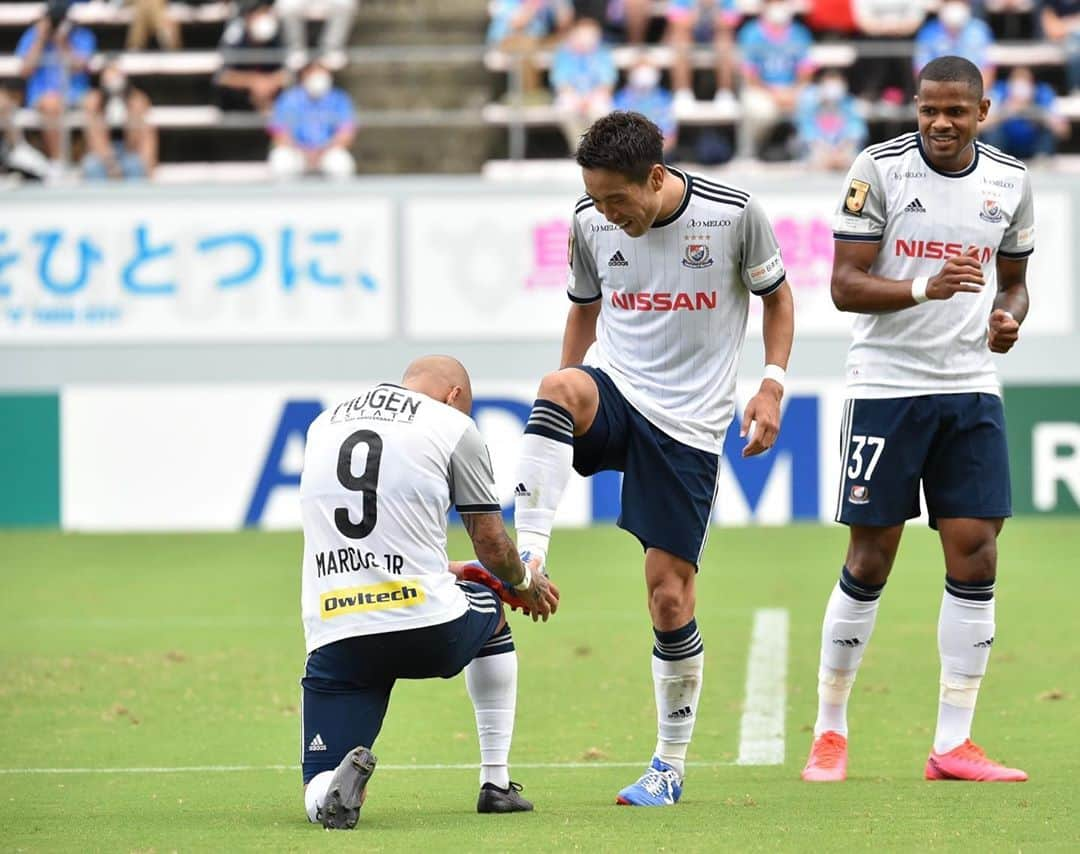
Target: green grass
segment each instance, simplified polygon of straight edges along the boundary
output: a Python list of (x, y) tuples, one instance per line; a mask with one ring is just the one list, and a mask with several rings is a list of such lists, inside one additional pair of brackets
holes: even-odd
[[(813, 723), (820, 615), (841, 563), (847, 532), (829, 527), (715, 530), (699, 580), (698, 618), (707, 649), (706, 676), (684, 801), (674, 810), (615, 808), (613, 794), (639, 772), (602, 763), (647, 761), (656, 737), (649, 662), (651, 642), (638, 547), (629, 535), (612, 529), (557, 532), (550, 564), (563, 592), (563, 609), (547, 626), (513, 620), (520, 661), (518, 718), (512, 761), (538, 811), (532, 815), (476, 816), (473, 770), (399, 770), (386, 766), (477, 761), (471, 710), (462, 680), (400, 683), (376, 751), (381, 763), (357, 832), (327, 834), (304, 820), (298, 771), (270, 769), (298, 761), (298, 678), (305, 658), (298, 616), (300, 537), (294, 534), (95, 536), (52, 533), (0, 533), (0, 763), (5, 769), (257, 766), (255, 770), (225, 772), (0, 774), (0, 850), (318, 850), (431, 851), (582, 850), (591, 851), (1080, 850), (1079, 645), (1071, 617), (1079, 592), (1080, 521), (1010, 521), (1001, 540), (997, 639), (974, 731), (992, 756), (1027, 768), (1033, 779), (1024, 785), (927, 784), (920, 779), (935, 720), (937, 684), (936, 623), (943, 571), (935, 535), (912, 526), (906, 537), (853, 698), (850, 779), (845, 785), (811, 786), (798, 781)], [(786, 607), (791, 613), (786, 763), (775, 767), (722, 766), (737, 756), (747, 653), (754, 608)], [(586, 755), (598, 756), (596, 768), (521, 768), (526, 763), (581, 762)], [(455, 557), (466, 554), (459, 530), (452, 540)]]

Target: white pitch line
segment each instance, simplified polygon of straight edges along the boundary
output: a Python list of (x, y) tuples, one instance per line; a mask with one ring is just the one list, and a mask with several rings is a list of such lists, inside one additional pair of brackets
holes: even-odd
[[(210, 766), (74, 768), (0, 768), (0, 775), (105, 774), (153, 774), (198, 773), (259, 772), (270, 771), (299, 771), (299, 765), (218, 765)], [(644, 762), (599, 762), (584, 761), (559, 763), (513, 763), (513, 767), (519, 769), (543, 769), (558, 770), (634, 768), (644, 767)], [(380, 771), (428, 771), (451, 770), (476, 770), (478, 765), (473, 763), (429, 764), (381, 764), (377, 765)], [(690, 761), (687, 766), (708, 768), (729, 767), (736, 763), (725, 761)]]
[(750, 650), (748, 655), (745, 703), (741, 724), (738, 765), (779, 765), (784, 763), (786, 689), (789, 619), (787, 609), (761, 609), (755, 611)]

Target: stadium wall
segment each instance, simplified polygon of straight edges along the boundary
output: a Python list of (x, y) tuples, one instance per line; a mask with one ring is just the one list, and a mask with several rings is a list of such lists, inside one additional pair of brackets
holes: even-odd
[[(491, 446), (500, 488), (509, 506), (516, 447), (538, 378), (556, 363), (565, 311), (565, 262), (569, 211), (581, 188), (576, 184), (493, 184), (474, 179), (426, 178), (280, 187), (146, 188), (9, 193), (0, 211), (0, 526), (52, 525), (89, 530), (194, 530), (297, 526), (296, 488), (306, 426), (319, 408), (364, 382), (396, 377), (407, 360), (422, 352), (449, 352), (462, 358), (475, 377), (478, 421)], [(725, 524), (829, 520), (834, 511), (842, 369), (849, 319), (830, 306), (828, 282), (832, 251), (829, 217), (840, 181), (806, 177), (798, 181), (746, 180), (773, 218), (796, 297), (798, 330), (780, 444), (766, 457), (743, 461), (736, 429), (729, 432), (716, 521)], [(1080, 302), (1072, 272), (1078, 235), (1080, 179), (1035, 176), (1039, 245), (1028, 272), (1033, 307), (1017, 351), (998, 361), (1006, 389), (1016, 510), (1022, 513), (1080, 513)], [(569, 526), (614, 518), (618, 511), (618, 476), (574, 482), (558, 521)], [(760, 314), (754, 314), (740, 372), (739, 400), (753, 393), (761, 367)]]

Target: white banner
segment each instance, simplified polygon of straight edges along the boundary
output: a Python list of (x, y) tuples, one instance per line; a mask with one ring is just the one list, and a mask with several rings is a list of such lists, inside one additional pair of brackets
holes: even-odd
[[(406, 202), (403, 220), (409, 303), (407, 334), (420, 338), (459, 339), (556, 338), (562, 335), (569, 303), (565, 295), (567, 272), (566, 252), (570, 223), (570, 198), (501, 196), (464, 196), (420, 198)], [(832, 213), (836, 200), (826, 194), (798, 193), (779, 195), (766, 193), (759, 196), (777, 235), (796, 306), (797, 336), (848, 335), (854, 315), (838, 311), (832, 303), (830, 284), (833, 258)], [(1071, 269), (1070, 206), (1067, 193), (1043, 192), (1037, 198), (1037, 251), (1029, 263), (1028, 279), (1033, 285), (1032, 309), (1024, 328), (1025, 335), (1069, 333), (1073, 328), (1072, 281), (1060, 271)], [(752, 299), (748, 335), (761, 337), (761, 300)]]
[[(234, 530), (244, 526), (299, 528), (298, 488), (307, 427), (320, 410), (354, 394), (364, 381), (346, 386), (186, 385), (162, 387), (138, 386), (78, 386), (61, 391), (61, 520), (65, 530)], [(843, 390), (837, 382), (791, 384), (785, 397), (784, 423), (777, 446), (765, 456), (742, 460), (737, 421), (729, 431), (714, 517), (718, 524), (781, 524), (794, 520), (824, 520), (832, 517), (839, 462), (836, 449)], [(503, 507), (511, 509), (521, 440), (535, 390), (532, 384), (477, 382), (473, 414), (489, 446)], [(573, 475), (558, 512), (557, 525), (572, 526), (614, 521), (619, 513), (620, 475), (608, 471), (587, 480)], [(740, 400), (745, 401), (756, 389), (756, 382), (739, 385)]]
[(408, 259), (406, 286), (410, 297), (406, 331), (410, 336), (446, 339), (510, 339), (558, 337), (562, 334), (569, 302), (566, 296), (568, 271), (567, 254), (573, 197), (539, 196), (467, 196), (419, 198), (406, 202), (403, 217), (404, 256)]
[(393, 202), (387, 198), (352, 197), (307, 198), (283, 195), (280, 199), (241, 198), (173, 199), (160, 204), (124, 197), (14, 207), (6, 202), (0, 222), (0, 343), (80, 341), (231, 339), (384, 339), (394, 333), (396, 272), (394, 267)]

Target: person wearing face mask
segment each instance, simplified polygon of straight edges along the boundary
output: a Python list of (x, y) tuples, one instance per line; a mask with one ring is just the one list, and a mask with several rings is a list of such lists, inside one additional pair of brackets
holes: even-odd
[(549, 75), (550, 84), (556, 95), (555, 105), (563, 115), (563, 131), (571, 148), (575, 147), (580, 136), (592, 121), (610, 110), (614, 85), (617, 79), (617, 71), (611, 50), (602, 43), (602, 30), (599, 22), (592, 18), (579, 18), (555, 52)]
[(320, 174), (333, 178), (345, 178), (355, 173), (355, 161), (349, 150), (355, 138), (357, 125), (354, 108), (348, 96), (343, 90), (334, 87), (330, 72), (320, 60), (312, 60), (302, 70), (298, 84), (284, 91), (276, 100), (268, 129), (272, 139), (269, 165), (275, 177), (284, 179), (297, 177), (306, 173)]
[[(289, 80), (282, 57), (283, 49), (279, 23), (270, 0), (248, 0), (238, 6), (239, 15), (226, 25), (220, 44), (224, 62), (214, 79), (215, 97), (219, 107), (226, 110), (269, 112), (276, 97)], [(260, 51), (253, 59), (244, 55), (249, 51)]]
[(61, 123), (66, 110), (80, 107), (91, 86), (87, 66), (97, 46), (96, 37), (89, 29), (74, 25), (68, 16), (70, 0), (50, 0), (45, 6), (41, 18), (20, 37), (14, 54), (21, 59), (20, 75), (26, 82), (25, 105), (39, 113), (42, 123), (42, 138), (44, 151), (56, 171), (63, 171), (61, 161), (63, 146)]
[(813, 41), (810, 31), (803, 25), (793, 20), (794, 10), (789, 0), (765, 0), (759, 18), (746, 24), (739, 33), (738, 41), (744, 82), (742, 94), (743, 115), (741, 147), (745, 154), (760, 147), (779, 122), (790, 119), (796, 106), (800, 92), (812, 77), (814, 68), (809, 54)]
[(628, 73), (626, 85), (615, 93), (613, 105), (614, 109), (642, 114), (660, 128), (663, 135), (663, 149), (666, 157), (671, 153), (677, 142), (677, 128), (672, 93), (661, 85), (659, 69), (650, 63), (647, 57), (642, 56)]
[(914, 49), (913, 70), (916, 77), (930, 60), (949, 55), (963, 57), (976, 65), (982, 74), (984, 89), (989, 90), (993, 85), (996, 71), (989, 57), (989, 48), (994, 44), (994, 36), (986, 22), (972, 16), (971, 4), (966, 0), (945, 0), (938, 10), (937, 17), (923, 25), (916, 35)]
[(87, 152), (82, 162), (83, 177), (87, 180), (128, 179), (145, 179), (152, 173), (158, 158), (158, 131), (147, 121), (151, 103), (146, 93), (134, 87), (127, 78), (119, 63), (113, 60), (103, 68), (99, 76), (99, 85), (88, 94), (85, 104), (87, 119), (85, 131)]
[(837, 70), (825, 70), (817, 85), (807, 87), (801, 96), (795, 122), (798, 148), (801, 157), (817, 170), (846, 170), (868, 137), (868, 127), (859, 113), (855, 99), (849, 92), (846, 78)]
[(1013, 69), (1007, 80), (999, 81), (989, 95), (995, 112), (988, 119), (980, 136), (988, 143), (1017, 158), (1026, 159), (1051, 156), (1056, 152), (1057, 142), (1070, 134), (1069, 121), (1058, 112), (1055, 92), (1049, 84), (1036, 81), (1030, 68), (1018, 67)]

